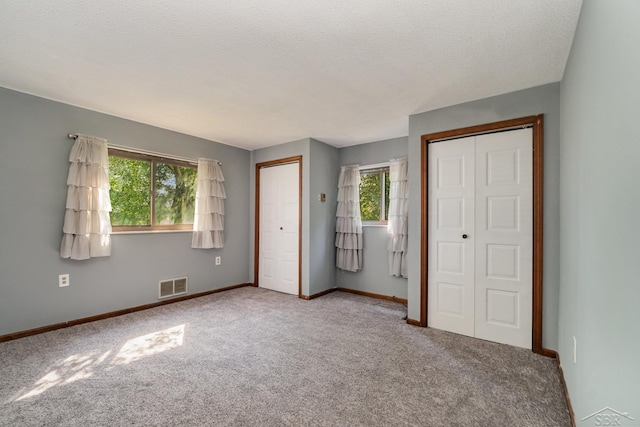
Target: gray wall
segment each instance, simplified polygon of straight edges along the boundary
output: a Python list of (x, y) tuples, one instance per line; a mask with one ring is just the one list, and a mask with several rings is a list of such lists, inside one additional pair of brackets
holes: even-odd
[[(386, 226), (363, 226), (364, 249), (363, 258), (363, 269), (357, 273), (347, 272), (337, 269), (337, 286), (352, 289), (384, 295), (402, 298), (407, 298), (407, 279), (390, 276), (388, 270), (387, 235)], [(352, 146), (339, 149), (338, 161), (340, 166), (354, 164), (364, 165), (375, 164), (389, 161), (390, 159), (403, 157), (407, 156), (408, 142), (407, 136), (393, 139)]]
[[(0, 335), (131, 307), (157, 301), (158, 280), (188, 275), (190, 294), (249, 281), (248, 270), (248, 238), (249, 204), (246, 195), (249, 190), (248, 168), (250, 155), (248, 151), (0, 88)], [(228, 197), (226, 201), (226, 248), (215, 250), (195, 250), (190, 248), (191, 234), (182, 232), (126, 235), (113, 235), (112, 257), (77, 261), (60, 259), (59, 252), (65, 206), (68, 157), (72, 142), (65, 135), (71, 132), (79, 132), (107, 138), (111, 143), (192, 158), (201, 157), (215, 158), (223, 162)], [(70, 273), (70, 287), (58, 288), (58, 274)], [(214, 256), (222, 256), (222, 265), (214, 266)]]
[[(585, 0), (562, 84), (561, 101), (561, 215), (560, 244), (561, 272), (559, 338), (558, 348), (570, 396), (579, 426), (595, 425), (593, 417), (581, 423), (581, 419), (605, 407), (628, 413), (636, 422), (621, 417), (621, 425), (640, 425), (640, 335), (637, 330), (640, 323), (640, 283), (638, 271), (640, 264), (640, 229), (637, 224), (640, 213), (640, 131), (638, 124), (640, 89), (640, 53), (638, 49), (640, 2), (629, 0), (610, 2)], [(573, 364), (573, 336), (577, 341), (577, 363)]]
[[(335, 232), (337, 197), (337, 185), (339, 170), (337, 149), (314, 139), (310, 140), (310, 189), (309, 193), (310, 215), (310, 234), (309, 249), (310, 259), (309, 296), (336, 286), (335, 249)], [(320, 202), (317, 198), (320, 193), (326, 194), (326, 202)]]
[[(335, 212), (337, 192), (337, 149), (314, 139), (308, 138), (254, 151), (251, 155), (251, 189), (250, 193), (251, 227), (250, 254), (254, 253), (254, 243), (253, 234), (255, 226), (254, 220), (255, 196), (255, 164), (293, 156), (302, 155), (303, 184), (302, 193), (302, 257), (301, 261), (302, 295), (311, 295), (335, 287), (335, 253), (333, 247), (333, 234), (335, 230)], [(317, 201), (317, 193), (327, 193), (327, 202), (321, 203)], [(253, 277), (254, 267), (253, 256), (248, 267), (251, 277)]]
[(557, 349), (559, 267), (559, 193), (560, 89), (560, 83), (546, 85), (414, 115), (409, 117), (409, 190), (411, 195), (409, 205), (409, 245), (408, 314), (411, 319), (420, 320), (420, 176), (420, 136), (425, 134), (544, 113), (544, 231), (543, 316), (543, 347)]

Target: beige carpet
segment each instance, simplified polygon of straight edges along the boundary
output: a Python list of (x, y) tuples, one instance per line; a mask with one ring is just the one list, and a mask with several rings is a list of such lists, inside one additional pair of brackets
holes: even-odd
[(434, 330), (409, 326), (402, 320), (407, 308), (400, 304), (338, 292), (311, 301), (255, 288), (243, 288), (0, 344), (0, 426), (283, 426), (345, 425), (462, 426), (567, 426), (571, 424), (554, 360), (533, 354), (529, 351)]

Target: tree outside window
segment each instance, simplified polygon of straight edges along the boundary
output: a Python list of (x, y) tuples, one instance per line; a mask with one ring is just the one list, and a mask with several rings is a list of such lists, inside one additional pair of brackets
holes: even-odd
[(110, 149), (109, 158), (110, 197), (112, 206), (111, 221), (114, 231), (167, 230), (191, 229), (194, 221), (196, 181), (197, 171), (196, 166), (189, 163), (142, 154)]
[(389, 166), (369, 168), (362, 168), (360, 171), (361, 178), (360, 189), (360, 199), (361, 219), (366, 224), (386, 224), (388, 219), (390, 179), (389, 178)]

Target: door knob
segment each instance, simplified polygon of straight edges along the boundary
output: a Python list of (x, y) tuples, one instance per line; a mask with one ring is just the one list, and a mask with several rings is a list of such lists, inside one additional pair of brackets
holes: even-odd
[(467, 239), (468, 237), (468, 235), (467, 234), (463, 234), (462, 237), (463, 239)]
[(283, 227), (280, 227), (280, 230), (283, 230)]

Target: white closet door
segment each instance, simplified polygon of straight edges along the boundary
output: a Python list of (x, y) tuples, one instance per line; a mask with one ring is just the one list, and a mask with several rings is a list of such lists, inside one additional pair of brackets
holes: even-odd
[(533, 243), (532, 148), (532, 129), (522, 129), (429, 144), (428, 271), (428, 326), (502, 343), (528, 348), (532, 346), (532, 277)]
[(532, 128), (477, 136), (476, 143), (476, 337), (492, 341), (528, 348), (532, 347), (532, 271), (533, 249), (533, 209)]
[(281, 292), (297, 295), (299, 287), (298, 283), (299, 207), (299, 163), (292, 163), (283, 165), (263, 168), (260, 169), (260, 213), (259, 266), (259, 286), (265, 288)]
[(428, 304), (428, 326), (474, 337), (474, 210), (475, 177), (474, 172), (474, 137), (429, 144), (429, 193), (428, 226), (429, 249)]

